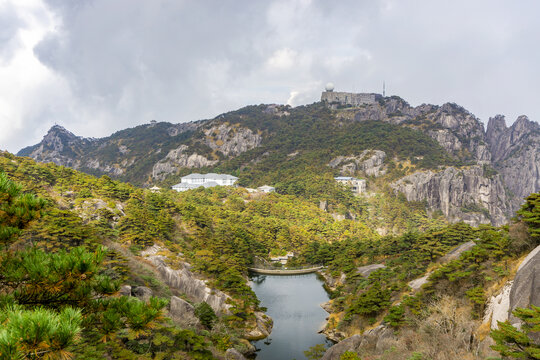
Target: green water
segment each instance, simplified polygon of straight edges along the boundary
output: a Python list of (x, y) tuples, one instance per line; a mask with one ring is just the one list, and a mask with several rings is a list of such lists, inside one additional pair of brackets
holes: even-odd
[(314, 345), (322, 343), (329, 345), (324, 335), (316, 333), (325, 323), (325, 318), (329, 315), (319, 305), (326, 302), (329, 298), (316, 274), (279, 276), (273, 275), (252, 275), (252, 287), (257, 296), (261, 301), (261, 305), (268, 309), (267, 313), (274, 321), (273, 331), (268, 338), (253, 343), (259, 350), (256, 354), (256, 360), (276, 360), (307, 359), (302, 352)]

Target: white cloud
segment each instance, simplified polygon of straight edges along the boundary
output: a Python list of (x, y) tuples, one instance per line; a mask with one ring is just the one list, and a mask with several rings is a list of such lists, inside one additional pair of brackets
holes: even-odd
[(532, 45), (539, 41), (540, 25), (536, 18), (540, 5), (533, 0), (510, 4), (502, 0), (435, 2), (427, 0), (403, 1), (348, 0), (333, 2), (322, 0), (224, 1), (214, 0), (196, 2), (129, 0), (60, 1), (55, 0), (0, 0), (0, 147), (14, 152), (24, 146), (38, 142), (49, 126), (57, 122), (79, 135), (98, 137), (154, 119), (162, 121), (181, 122), (210, 117), (250, 104), (273, 103), (305, 104), (317, 101), (325, 82), (334, 82), (337, 90), (379, 92), (385, 79), (388, 93), (398, 95), (413, 104), (456, 101), (486, 121), (488, 116), (500, 113), (508, 115), (510, 122), (524, 112), (534, 120), (540, 119), (536, 101), (540, 94), (540, 84), (533, 80), (540, 76), (540, 49)]

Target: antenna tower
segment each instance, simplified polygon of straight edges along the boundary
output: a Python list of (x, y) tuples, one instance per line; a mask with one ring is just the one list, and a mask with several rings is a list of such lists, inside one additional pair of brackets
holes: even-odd
[(382, 94), (384, 98), (385, 96), (385, 81), (383, 81), (383, 93)]

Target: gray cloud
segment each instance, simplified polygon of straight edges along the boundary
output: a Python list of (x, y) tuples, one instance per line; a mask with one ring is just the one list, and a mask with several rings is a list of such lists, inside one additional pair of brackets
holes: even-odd
[(0, 7), (0, 64), (7, 62), (13, 57), (15, 51), (20, 45), (20, 40), (17, 34), (18, 29), (26, 25), (23, 19), (19, 17), (14, 8), (9, 3), (4, 7)]
[[(31, 96), (22, 94), (27, 111), (21, 114), (21, 126), (8, 137), (0, 138), (0, 146), (13, 151), (39, 140), (46, 128), (56, 122), (82, 136), (105, 136), (116, 130), (153, 120), (181, 122), (210, 117), (248, 104), (288, 102), (295, 105), (317, 101), (324, 83), (331, 80), (339, 90), (380, 92), (385, 79), (388, 93), (398, 95), (415, 105), (425, 102), (440, 104), (449, 101), (460, 103), (485, 121), (497, 112), (507, 115), (509, 123), (523, 113), (538, 121), (540, 112), (534, 104), (540, 93), (538, 64), (540, 59), (540, 51), (536, 46), (540, 32), (540, 24), (534, 19), (540, 7), (535, 1), (522, 1), (518, 5), (499, 0), (436, 2), (427, 0), (409, 1), (345, 1), (333, 2), (321, 0), (227, 1), (165, 1), (119, 0), (67, 1), (49, 0), (46, 5), (58, 22), (34, 48), (34, 55), (51, 71), (50, 80), (35, 87)], [(0, 31), (0, 56), (8, 47), (1, 39), (14, 39), (14, 30)], [(30, 135), (26, 134), (27, 127), (36, 130)]]

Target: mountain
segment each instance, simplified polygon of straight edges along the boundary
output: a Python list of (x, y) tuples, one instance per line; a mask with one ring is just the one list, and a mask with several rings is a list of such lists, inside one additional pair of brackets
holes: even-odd
[(527, 195), (540, 190), (539, 125), (522, 117), (508, 129), (500, 116), (490, 119), (486, 133), (480, 120), (465, 109), (455, 104), (410, 106), (405, 100), (395, 97), (380, 98), (377, 102), (356, 107), (336, 106), (330, 108), (321, 103), (293, 108), (281, 105), (250, 106), (206, 120), (181, 124), (153, 123), (120, 131), (106, 138), (88, 139), (78, 137), (61, 127), (54, 125), (39, 144), (20, 150), (19, 155), (67, 166), (95, 175), (105, 175), (144, 186), (156, 183), (167, 186), (179, 181), (180, 177), (194, 171), (229, 172), (239, 177), (241, 185), (252, 187), (268, 184), (276, 185), (278, 192), (303, 196), (315, 200), (337, 202), (324, 188), (320, 178), (343, 174), (368, 178), (368, 192), (403, 194), (407, 201), (424, 202), (430, 213), (440, 212), (451, 221), (464, 221), (473, 225), (481, 223), (503, 224), (512, 216)]
[[(324, 167), (340, 172), (366, 172), (373, 192), (357, 197), (324, 174), (305, 179), (302, 174), (289, 190), (300, 181), (302, 194), (329, 197), (339, 200), (332, 205), (314, 203), (311, 198), (275, 193), (252, 193), (243, 188), (226, 187), (202, 188), (180, 193), (166, 189), (156, 192), (113, 180), (106, 175), (99, 178), (68, 168), (0, 152), (0, 239), (4, 245), (0, 253), (2, 284), (0, 316), (3, 320), (4, 340), (16, 358), (35, 351), (59, 351), (61, 356), (85, 359), (117, 358), (130, 359), (226, 359), (236, 352), (253, 355), (255, 347), (247, 341), (267, 337), (273, 324), (248, 284), (248, 268), (270, 261), (271, 254), (295, 253), (286, 266), (324, 265), (320, 271), (331, 300), (322, 305), (330, 314), (323, 333), (339, 343), (327, 350), (323, 359), (360, 358), (406, 360), (423, 358), (442, 359), (483, 359), (497, 355), (489, 346), (496, 342), (502, 351), (516, 339), (533, 343), (529, 350), (538, 351), (537, 329), (530, 334), (516, 330), (522, 320), (530, 324), (537, 323), (540, 312), (534, 308), (511, 314), (513, 310), (539, 304), (540, 272), (540, 194), (530, 195), (516, 218), (507, 226), (482, 225), (476, 229), (464, 223), (448, 224), (441, 215), (427, 216), (427, 204), (398, 197), (385, 180), (403, 175), (403, 171), (392, 167), (385, 154), (397, 158), (403, 152), (395, 145), (394, 153), (379, 140), (383, 150), (365, 150), (354, 156), (339, 155)], [(463, 176), (463, 184), (471, 185), (467, 178), (481, 177), (482, 165), (425, 169), (443, 184), (454, 171), (471, 171)], [(397, 132), (396, 125), (367, 121), (361, 125), (367, 134)], [(425, 145), (431, 152), (440, 150), (433, 141), (402, 129), (401, 136)], [(402, 231), (398, 235), (378, 233), (382, 224)], [(321, 177), (325, 192), (308, 187)], [(496, 332), (497, 321), (511, 321)], [(284, 173), (299, 166), (294, 160), (292, 168), (280, 168)], [(78, 326), (60, 327), (55, 324), (70, 323)], [(354, 138), (367, 143), (371, 137)], [(443, 156), (437, 162), (453, 162)]]

